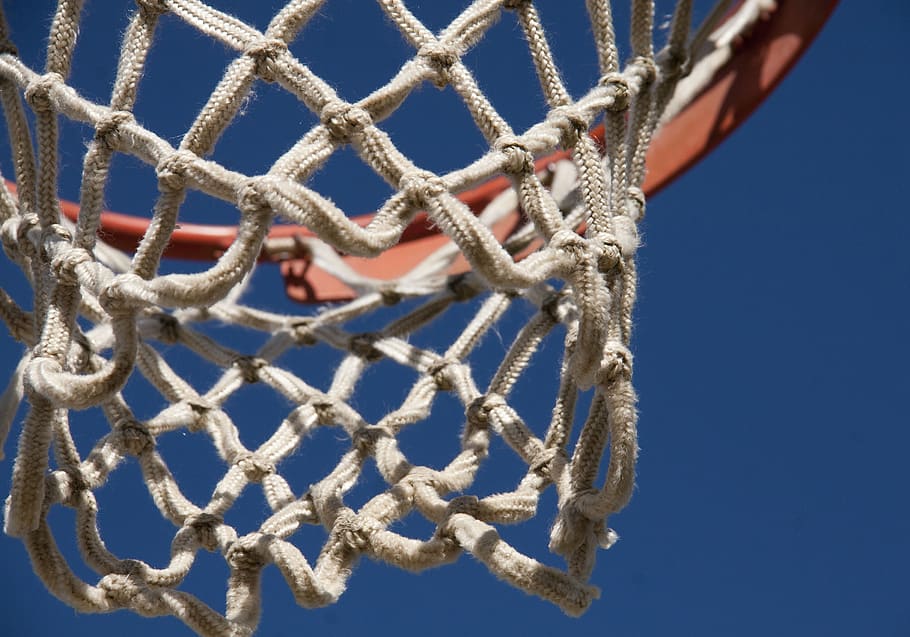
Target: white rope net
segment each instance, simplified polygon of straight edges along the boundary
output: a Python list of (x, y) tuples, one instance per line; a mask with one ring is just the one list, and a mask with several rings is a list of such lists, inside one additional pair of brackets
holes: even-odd
[[(337, 601), (361, 555), (414, 571), (453, 562), (466, 550), (502, 579), (577, 616), (599, 595), (589, 581), (597, 550), (615, 542), (606, 518), (626, 505), (634, 484), (636, 413), (629, 345), (635, 289), (636, 222), (643, 216), (644, 157), (653, 132), (696, 50), (703, 50), (727, 3), (720, 3), (702, 27), (690, 33), (692, 2), (678, 1), (661, 52), (654, 51), (652, 2), (633, 0), (628, 63), (621, 68), (608, 1), (587, 1), (602, 77), (585, 95), (573, 100), (561, 79), (533, 1), (477, 0), (435, 34), (399, 0), (376, 0), (415, 53), (387, 83), (356, 102), (346, 101), (287, 49), (324, 0), (292, 0), (274, 16), (264, 33), (197, 0), (140, 0), (125, 35), (109, 105), (92, 104), (67, 83), (81, 16), (81, 1), (61, 0), (51, 25), (45, 71), (39, 74), (20, 61), (4, 18), (0, 24), (0, 85), (18, 191), (0, 190), (0, 216), (5, 252), (26, 274), (34, 288), (33, 307), (26, 310), (0, 289), (0, 312), (11, 334), (29, 348), (0, 404), (4, 438), (20, 400), (27, 401), (5, 513), (5, 532), (24, 541), (36, 572), (53, 594), (80, 611), (105, 612), (127, 607), (143, 615), (174, 615), (202, 635), (249, 635), (259, 622), (261, 572), (276, 565), (300, 606), (317, 607)], [(177, 148), (136, 120), (132, 112), (157, 26), (166, 13), (238, 53)], [(311, 260), (359, 293), (355, 300), (291, 316), (247, 307), (240, 299), (274, 220), (304, 224), (321, 238), (306, 241)], [(427, 82), (455, 89), (490, 146), (487, 154), (455, 171), (434, 175), (403, 155), (381, 124), (418, 87)], [(281, 86), (321, 119), (263, 174), (246, 176), (206, 159), (258, 80)], [(462, 57), (508, 12), (524, 34), (548, 109), (546, 118), (519, 135), (483, 94)], [(154, 504), (175, 529), (168, 563), (153, 564), (109, 551), (99, 530), (96, 493), (125, 461), (137, 463)], [(109, 165), (116, 153), (131, 155), (156, 168), (160, 192), (148, 231), (130, 259), (97, 240)], [(159, 264), (189, 190), (236, 205), (239, 230), (235, 242), (210, 268), (200, 273), (159, 275)], [(307, 187), (309, 177), (341, 147), (349, 147), (395, 191), (365, 228), (354, 223), (324, 195)], [(396, 244), (413, 216), (423, 209), (451, 241), (396, 281), (378, 281), (351, 271), (338, 254), (374, 257)], [(223, 462), (223, 474), (207, 503), (186, 497), (155, 442), (178, 430), (208, 437)], [(431, 467), (405, 455), (398, 442), (402, 430), (432, 424), (431, 408), (440, 391), (453, 394), (464, 410), (460, 443), (446, 464)], [(514, 385), (530, 369), (537, 346), (558, 327), (564, 340), (563, 361), (551, 413), (524, 420), (509, 402)], [(84, 158), (79, 220), (73, 227), (60, 218), (58, 202), (58, 120), (61, 115), (96, 130)], [(225, 407), (230, 397), (252, 382), (270, 387), (291, 409), (264, 443), (252, 449), (240, 442), (245, 426)], [(350, 402), (366, 370), (381, 359), (413, 370), (416, 380), (403, 401), (378, 419), (367, 420)], [(558, 495), (549, 548), (564, 559), (564, 569), (545, 565), (502, 540), (500, 529), (535, 516), (541, 494), (552, 486)], [(336, 428), (348, 442), (334, 469), (310, 485), (290, 483), (281, 468), (316, 428)], [(470, 367), (471, 352), (514, 303), (532, 308), (487, 386), (479, 387)], [(230, 570), (226, 607), (215, 611), (181, 586), (201, 549), (222, 554)], [(527, 468), (511, 491), (489, 494), (471, 490), (494, 437), (506, 442)], [(283, 354), (320, 343), (344, 354), (324, 390), (279, 364)], [(79, 578), (53, 539), (47, 515), (57, 506), (73, 508), (82, 561), (98, 575), (93, 583)], [(468, 299), (478, 308), (441, 350), (418, 347), (411, 336)], [(242, 532), (224, 520), (243, 490), (262, 489), (271, 513)], [(196, 389), (168, 363), (189, 350), (224, 369), (211, 388)], [(211, 321), (238, 325), (266, 335), (259, 351), (238, 351), (214, 341), (202, 326)], [(139, 374), (158, 391), (168, 405), (150, 418), (139, 419), (121, 390)], [(477, 217), (454, 195), (501, 173), (513, 184)], [(72, 414), (92, 409), (109, 423), (109, 432), (81, 455), (70, 427)], [(367, 464), (373, 464), (385, 485), (356, 509), (346, 499)], [(352, 332), (351, 322), (387, 306), (404, 307), (395, 318), (367, 333)], [(520, 204), (528, 223), (502, 243), (490, 226)], [(435, 529), (427, 538), (401, 535), (395, 524), (412, 514), (423, 516)], [(563, 147), (573, 152), (546, 176), (534, 171), (534, 157)], [(323, 546), (301, 548), (295, 536), (304, 524), (324, 529)], [(449, 267), (462, 254), (474, 268), (468, 276), (448, 277)], [(587, 131), (602, 118), (605, 123), (605, 157)], [(592, 396), (587, 416), (576, 418), (576, 404), (585, 392)], [(536, 242), (543, 245), (520, 261), (513, 257)], [(766, 2), (748, 2), (753, 20)]]

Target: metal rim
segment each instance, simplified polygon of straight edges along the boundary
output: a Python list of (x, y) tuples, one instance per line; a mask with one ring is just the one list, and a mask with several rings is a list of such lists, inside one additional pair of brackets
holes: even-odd
[[(705, 90), (659, 130), (647, 154), (647, 175), (643, 188), (647, 195), (653, 195), (682, 174), (733, 132), (777, 86), (809, 46), (836, 6), (838, 0), (819, 0), (810, 8), (798, 0), (778, 0), (777, 6), (743, 40), (736, 53), (715, 75)], [(421, 212), (404, 232), (399, 243), (376, 258), (343, 257), (352, 268), (374, 278), (391, 279), (401, 275), (448, 240)], [(355, 295), (345, 284), (315, 267), (307, 258), (283, 252), (264, 251), (260, 260), (280, 263), (288, 296), (297, 301), (308, 303), (347, 300)], [(172, 235), (165, 257), (214, 261), (225, 252), (236, 238), (236, 226), (183, 223)], [(134, 252), (149, 225), (149, 219), (106, 211), (100, 221), (105, 243), (129, 252)], [(492, 199), (511, 184), (506, 177), (497, 177), (458, 197), (478, 215)], [(314, 233), (305, 227), (292, 225), (276, 225), (270, 231), (268, 241), (313, 237)], [(493, 230), (501, 240), (521, 223), (520, 213), (516, 210), (512, 216), (500, 222)], [(61, 211), (74, 221), (79, 215), (79, 204), (61, 200)], [(545, 170), (547, 165), (568, 156), (568, 152), (560, 152), (537, 160), (538, 170)], [(465, 259), (457, 259), (449, 274), (465, 272), (470, 268)], [(369, 214), (353, 218), (365, 226), (373, 216)], [(603, 126), (593, 130), (592, 135), (603, 142)]]

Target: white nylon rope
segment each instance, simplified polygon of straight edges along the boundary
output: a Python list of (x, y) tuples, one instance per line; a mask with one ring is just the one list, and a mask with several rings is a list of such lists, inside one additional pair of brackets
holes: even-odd
[[(5, 250), (34, 284), (34, 306), (28, 312), (0, 289), (0, 318), (28, 350), (0, 401), (0, 443), (21, 400), (27, 401), (4, 518), (5, 532), (23, 539), (36, 572), (53, 594), (80, 611), (105, 612), (126, 607), (144, 615), (175, 615), (201, 635), (250, 635), (259, 621), (261, 570), (276, 565), (300, 605), (312, 608), (336, 602), (362, 554), (412, 571), (442, 565), (469, 551), (501, 579), (580, 615), (599, 594), (589, 580), (597, 550), (616, 541), (605, 520), (628, 501), (634, 481), (636, 417), (629, 342), (635, 289), (636, 223), (643, 214), (644, 152), (695, 44), (721, 50), (733, 31), (707, 37), (713, 23), (690, 37), (691, 0), (678, 1), (666, 48), (657, 53), (652, 42), (653, 2), (632, 1), (631, 60), (621, 68), (609, 2), (588, 0), (602, 77), (584, 96), (573, 100), (563, 84), (535, 6), (530, 0), (477, 0), (435, 35), (398, 0), (376, 0), (415, 53), (385, 85), (350, 104), (288, 50), (289, 43), (326, 1), (293, 0), (261, 32), (197, 0), (140, 0), (125, 36), (109, 105), (92, 104), (67, 84), (83, 7), (79, 0), (61, 0), (54, 16), (44, 73), (33, 71), (17, 57), (5, 19), (0, 19), (0, 92), (13, 152), (17, 197), (0, 191), (0, 219)], [(238, 53), (176, 149), (131, 115), (158, 21), (166, 12)], [(304, 224), (320, 238), (307, 240), (314, 263), (358, 292), (357, 299), (304, 316), (281, 315), (245, 306), (241, 295), (274, 220)], [(426, 82), (454, 89), (489, 144), (489, 153), (468, 165), (437, 176), (402, 154), (381, 124), (417, 88)], [(259, 80), (279, 84), (321, 120), (261, 175), (243, 175), (205, 159)], [(509, 10), (523, 31), (549, 111), (544, 119), (524, 132), (515, 132), (483, 93), (463, 58)], [(98, 529), (96, 491), (124, 461), (137, 463), (157, 508), (175, 527), (170, 560), (157, 566), (108, 551)], [(131, 261), (96, 240), (110, 163), (115, 153), (130, 154), (156, 168), (160, 191), (149, 230)], [(239, 209), (239, 237), (220, 259), (203, 273), (155, 275), (189, 189), (227, 201)], [(307, 180), (337, 149), (348, 145), (395, 190), (366, 227), (360, 227), (326, 197), (307, 186)], [(543, 438), (509, 404), (512, 387), (530, 369), (538, 346), (558, 325), (565, 334), (558, 395)], [(155, 445), (158, 437), (181, 429), (209, 437), (225, 467), (209, 502), (187, 499)], [(447, 465), (436, 469), (410, 460), (398, 446), (398, 433), (428, 418), (438, 393), (451, 392), (465, 409), (461, 444)], [(393, 283), (355, 273), (337, 254), (374, 256), (394, 246), (420, 209), (452, 240)], [(73, 226), (60, 220), (57, 203), (58, 116), (93, 126), (96, 134), (84, 157), (80, 220)], [(294, 405), (269, 438), (254, 450), (244, 446), (226, 403), (244, 384), (265, 384)], [(281, 465), (317, 427), (339, 427), (351, 444), (330, 473), (302, 492), (281, 474)], [(350, 405), (367, 368), (382, 358), (412, 369), (418, 378), (401, 404), (372, 422)], [(566, 559), (565, 570), (544, 565), (503, 541), (497, 528), (535, 516), (540, 494), (552, 485), (559, 499), (549, 548)], [(477, 386), (468, 358), (515, 302), (534, 308), (486, 389)], [(230, 568), (226, 608), (217, 612), (180, 587), (200, 550), (221, 552)], [(512, 492), (472, 495), (472, 484), (494, 436), (500, 436), (528, 467)], [(321, 343), (344, 353), (325, 392), (278, 363), (283, 353)], [(47, 512), (58, 504), (76, 509), (81, 557), (100, 577), (93, 583), (79, 578), (53, 540)], [(477, 311), (443, 352), (417, 347), (409, 337), (456, 304), (480, 297)], [(210, 389), (197, 389), (175, 372), (155, 342), (190, 350), (224, 370)], [(272, 513), (252, 532), (242, 535), (224, 519), (241, 492), (262, 487)], [(69, 430), (71, 412), (99, 407), (111, 428), (83, 458)], [(141, 374), (168, 403), (156, 416), (139, 421), (121, 391), (129, 377)], [(214, 341), (201, 325), (213, 319), (267, 335), (260, 350), (246, 354)], [(453, 195), (500, 173), (511, 177), (513, 185), (477, 217)], [(356, 511), (344, 501), (367, 462), (373, 462), (387, 485)], [(366, 335), (352, 332), (348, 322), (416, 297), (413, 308)], [(500, 245), (490, 227), (519, 203), (530, 223)], [(430, 538), (406, 537), (389, 527), (414, 511), (436, 526)], [(323, 526), (327, 538), (319, 551), (305, 554), (290, 539), (303, 524)], [(535, 155), (570, 147), (574, 155), (545, 175), (534, 172)], [(589, 388), (595, 396), (573, 447), (577, 396)], [(605, 160), (586, 131), (602, 117), (607, 121)], [(460, 255), (470, 261), (473, 273), (451, 279), (445, 273)], [(512, 257), (537, 238), (544, 245), (518, 263)], [(23, 95), (35, 121), (35, 140), (29, 133)], [(595, 482), (604, 456), (610, 458), (604, 483)], [(76, 316), (96, 327), (84, 332)], [(584, 220), (586, 236), (574, 231)]]

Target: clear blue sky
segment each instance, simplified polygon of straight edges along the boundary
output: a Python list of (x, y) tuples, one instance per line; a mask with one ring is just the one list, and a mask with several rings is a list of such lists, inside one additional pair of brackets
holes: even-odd
[[(907, 574), (910, 570), (910, 516), (907, 512), (910, 363), (908, 265), (906, 70), (910, 8), (903, 2), (843, 2), (806, 57), (760, 111), (714, 154), (650, 202), (640, 257), (641, 289), (634, 340), (642, 449), (635, 498), (611, 523), (623, 540), (600, 556), (593, 579), (603, 595), (580, 620), (568, 619), (558, 609), (500, 583), (473, 559), (415, 576), (363, 559), (338, 605), (315, 611), (298, 609), (274, 569), (267, 569), (262, 635), (430, 634), (436, 636), (495, 633), (546, 635), (576, 631), (617, 636), (688, 635), (910, 635)], [(176, 619), (144, 620), (124, 612), (106, 616), (79, 615), (44, 592), (18, 541), (1, 535), (0, 634), (27, 637), (61, 634), (190, 634)], [(170, 21), (164, 31), (175, 44), (156, 48), (137, 111), (138, 119), (176, 144), (229, 58), (228, 52)], [(393, 30), (347, 34), (370, 54), (359, 56), (362, 77), (328, 63), (326, 54), (339, 52), (344, 23), (331, 6), (351, 7), (367, 0), (334, 0), (294, 51), (337, 84), (345, 98), (355, 98), (392, 73), (409, 52)], [(259, 171), (314, 120), (271, 86), (260, 86), (245, 115), (219, 145), (215, 158), (246, 172)], [(108, 512), (101, 520), (112, 548), (162, 560), (172, 533), (153, 511), (134, 467), (124, 467), (98, 496)], [(428, 86), (403, 118), (402, 142), (429, 168), (443, 169), (446, 161), (419, 149), (428, 134), (452, 142), (455, 161), (482, 153), (480, 137), (458, 128), (467, 116), (446, 95)], [(73, 80), (87, 96), (104, 101), (114, 70), (113, 43), (103, 38), (125, 26), (125, 10), (112, 0), (89, 2)], [(540, 100), (523, 98), (527, 54), (519, 48), (477, 70), (520, 130), (540, 111)], [(108, 204), (119, 211), (141, 213), (155, 193), (154, 171), (131, 160), (116, 163)], [(179, 436), (160, 444), (200, 502), (215, 476), (199, 468), (216, 456), (197, 439)], [(38, 65), (51, 3), (12, 1), (6, 9), (23, 56)], [(346, 183), (337, 174), (353, 163), (347, 156), (316, 179), (348, 209), (366, 212), (382, 193), (362, 170)], [(554, 47), (576, 63), (564, 70), (571, 88), (578, 93), (595, 73), (584, 30), (554, 29)], [(226, 569), (218, 556), (200, 555), (200, 569), (185, 586), (221, 609)], [(252, 301), (287, 310), (273, 272), (260, 272)], [(254, 392), (236, 420), (272, 424), (279, 411)], [(8, 260), (0, 259), (0, 284), (27, 304), (22, 276)], [(73, 154), (63, 162), (62, 195), (76, 198), (81, 161)], [(541, 552), (546, 544), (547, 514), (515, 539)], [(54, 517), (59, 543), (73, 553), (72, 516), (65, 512)], [(263, 27), (265, 11), (236, 0), (220, 4)], [(77, 152), (92, 132), (70, 124), (63, 128), (66, 148)], [(0, 467), (0, 492), (7, 493), (18, 420)], [(10, 371), (22, 348), (0, 333), (0, 361)], [(503, 35), (471, 59), (475, 65), (516, 34), (506, 23)], [(450, 114), (457, 122), (437, 131), (417, 113)], [(305, 446), (291, 468), (301, 474), (318, 459)], [(208, 218), (220, 211), (191, 198), (186, 212)], [(240, 502), (244, 515), (260, 515), (264, 504), (252, 497)], [(9, 175), (8, 141), (0, 138), (0, 167)], [(438, 27), (460, 2), (438, 2), (447, 7), (433, 25)], [(540, 2), (542, 13), (555, 18), (558, 2)], [(360, 397), (366, 413), (383, 394)], [(197, 370), (199, 385), (211, 378), (206, 370)], [(530, 406), (537, 388), (523, 389)], [(316, 437), (314, 449), (333, 445)], [(177, 66), (185, 77), (168, 79)], [(288, 132), (273, 130), (279, 118)]]

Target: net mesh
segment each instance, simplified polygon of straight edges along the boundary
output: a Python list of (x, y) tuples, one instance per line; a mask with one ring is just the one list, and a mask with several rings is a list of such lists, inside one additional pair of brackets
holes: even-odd
[[(698, 31), (690, 33), (692, 2), (677, 2), (662, 51), (654, 51), (652, 2), (633, 0), (628, 63), (621, 67), (608, 1), (587, 2), (602, 77), (584, 96), (573, 100), (561, 79), (533, 1), (477, 0), (435, 34), (398, 0), (377, 1), (415, 53), (387, 83), (356, 102), (345, 101), (287, 48), (324, 2), (294, 0), (276, 13), (264, 33), (197, 0), (140, 0), (125, 33), (109, 105), (86, 101), (68, 84), (82, 2), (61, 0), (51, 25), (45, 72), (37, 73), (18, 58), (4, 19), (0, 25), (0, 86), (19, 191), (0, 190), (0, 215), (5, 252), (26, 272), (34, 288), (33, 308), (27, 311), (0, 289), (0, 312), (11, 333), (29, 347), (2, 401), (6, 430), (20, 399), (28, 399), (5, 514), (5, 532), (23, 539), (36, 571), (53, 594), (79, 610), (100, 613), (126, 607), (144, 615), (174, 615), (203, 635), (247, 635), (258, 625), (261, 570), (275, 564), (301, 606), (318, 607), (337, 601), (361, 555), (415, 571), (455, 561), (466, 550), (506, 582), (580, 615), (599, 593), (589, 582), (597, 550), (616, 540), (605, 520), (625, 505), (634, 485), (636, 413), (629, 345), (636, 285), (637, 222), (644, 213), (643, 181), (648, 143), (695, 49), (703, 45), (727, 3), (720, 3)], [(166, 12), (238, 53), (177, 148), (136, 121), (132, 113), (156, 26)], [(359, 293), (354, 300), (294, 316), (245, 306), (242, 293), (276, 219), (305, 225), (320, 238), (303, 240), (311, 261)], [(436, 175), (407, 158), (381, 124), (415, 89), (425, 83), (451, 87), (461, 98), (490, 147), (476, 162)], [(264, 173), (250, 177), (206, 159), (258, 80), (283, 87), (320, 120)], [(518, 135), (483, 94), (463, 58), (505, 11), (513, 12), (522, 31), (548, 108), (545, 119)], [(95, 494), (125, 461), (137, 463), (154, 504), (174, 529), (169, 561), (156, 565), (110, 552), (101, 536)], [(160, 192), (147, 233), (130, 259), (97, 240), (111, 160), (119, 152), (155, 166)], [(161, 260), (189, 190), (234, 204), (239, 224), (236, 240), (208, 270), (192, 274), (159, 274)], [(350, 148), (395, 191), (364, 228), (350, 220), (328, 197), (308, 187), (308, 178), (342, 147)], [(208, 437), (223, 462), (223, 474), (207, 503), (187, 498), (155, 443), (176, 430)], [(420, 210), (451, 240), (397, 280), (381, 281), (349, 269), (340, 254), (374, 257), (393, 246)], [(455, 396), (464, 413), (460, 443), (448, 462), (432, 467), (404, 454), (399, 433), (432, 423), (431, 407), (441, 391)], [(558, 327), (565, 351), (551, 414), (526, 421), (509, 401), (543, 339)], [(60, 218), (58, 200), (58, 120), (60, 115), (95, 128), (84, 157), (79, 222), (71, 226)], [(240, 439), (246, 423), (235, 421), (226, 405), (231, 396), (252, 382), (269, 387), (292, 408), (264, 443), (249, 449)], [(416, 379), (403, 401), (379, 418), (368, 419), (351, 404), (355, 388), (376, 361), (391, 361), (412, 371)], [(542, 492), (552, 487), (558, 496), (549, 546), (566, 564), (556, 569), (520, 552), (500, 536), (501, 528), (535, 516)], [(312, 485), (292, 485), (281, 466), (319, 428), (336, 428), (348, 443), (336, 465)], [(531, 308), (487, 386), (479, 387), (469, 357), (512, 305)], [(181, 587), (200, 550), (222, 554), (230, 570), (226, 608), (218, 612)], [(503, 440), (525, 466), (524, 474), (512, 490), (490, 494), (472, 490), (494, 438)], [(343, 354), (324, 391), (279, 363), (283, 354), (317, 344), (327, 345)], [(81, 560), (99, 576), (93, 583), (81, 579), (55, 544), (47, 515), (58, 505), (75, 509)], [(472, 315), (443, 349), (420, 348), (412, 336), (456, 305), (471, 302)], [(244, 534), (224, 519), (242, 493), (259, 485), (271, 512)], [(220, 376), (209, 389), (196, 389), (168, 363), (189, 349), (220, 367)], [(220, 344), (199, 326), (214, 320), (265, 334), (265, 345), (250, 353)], [(168, 403), (157, 414), (140, 420), (122, 390), (135, 374), (144, 377)], [(95, 408), (110, 428), (83, 457), (70, 428), (72, 414)], [(502, 173), (512, 184), (478, 216), (454, 195)], [(384, 485), (357, 509), (346, 499), (368, 463), (374, 465)], [(500, 242), (491, 227), (519, 204), (527, 223)], [(402, 309), (393, 319), (365, 333), (349, 326), (389, 305)], [(416, 512), (435, 529), (427, 538), (398, 533), (396, 523)], [(318, 553), (299, 548), (294, 537), (305, 524), (325, 530)], [(535, 170), (535, 157), (563, 147), (573, 154), (546, 171)], [(603, 150), (587, 131), (602, 118), (606, 127)], [(456, 259), (467, 258), (472, 272), (455, 277), (447, 275)], [(591, 396), (587, 416), (576, 418), (576, 406), (583, 395)], [(21, 95), (35, 117), (33, 140)]]

